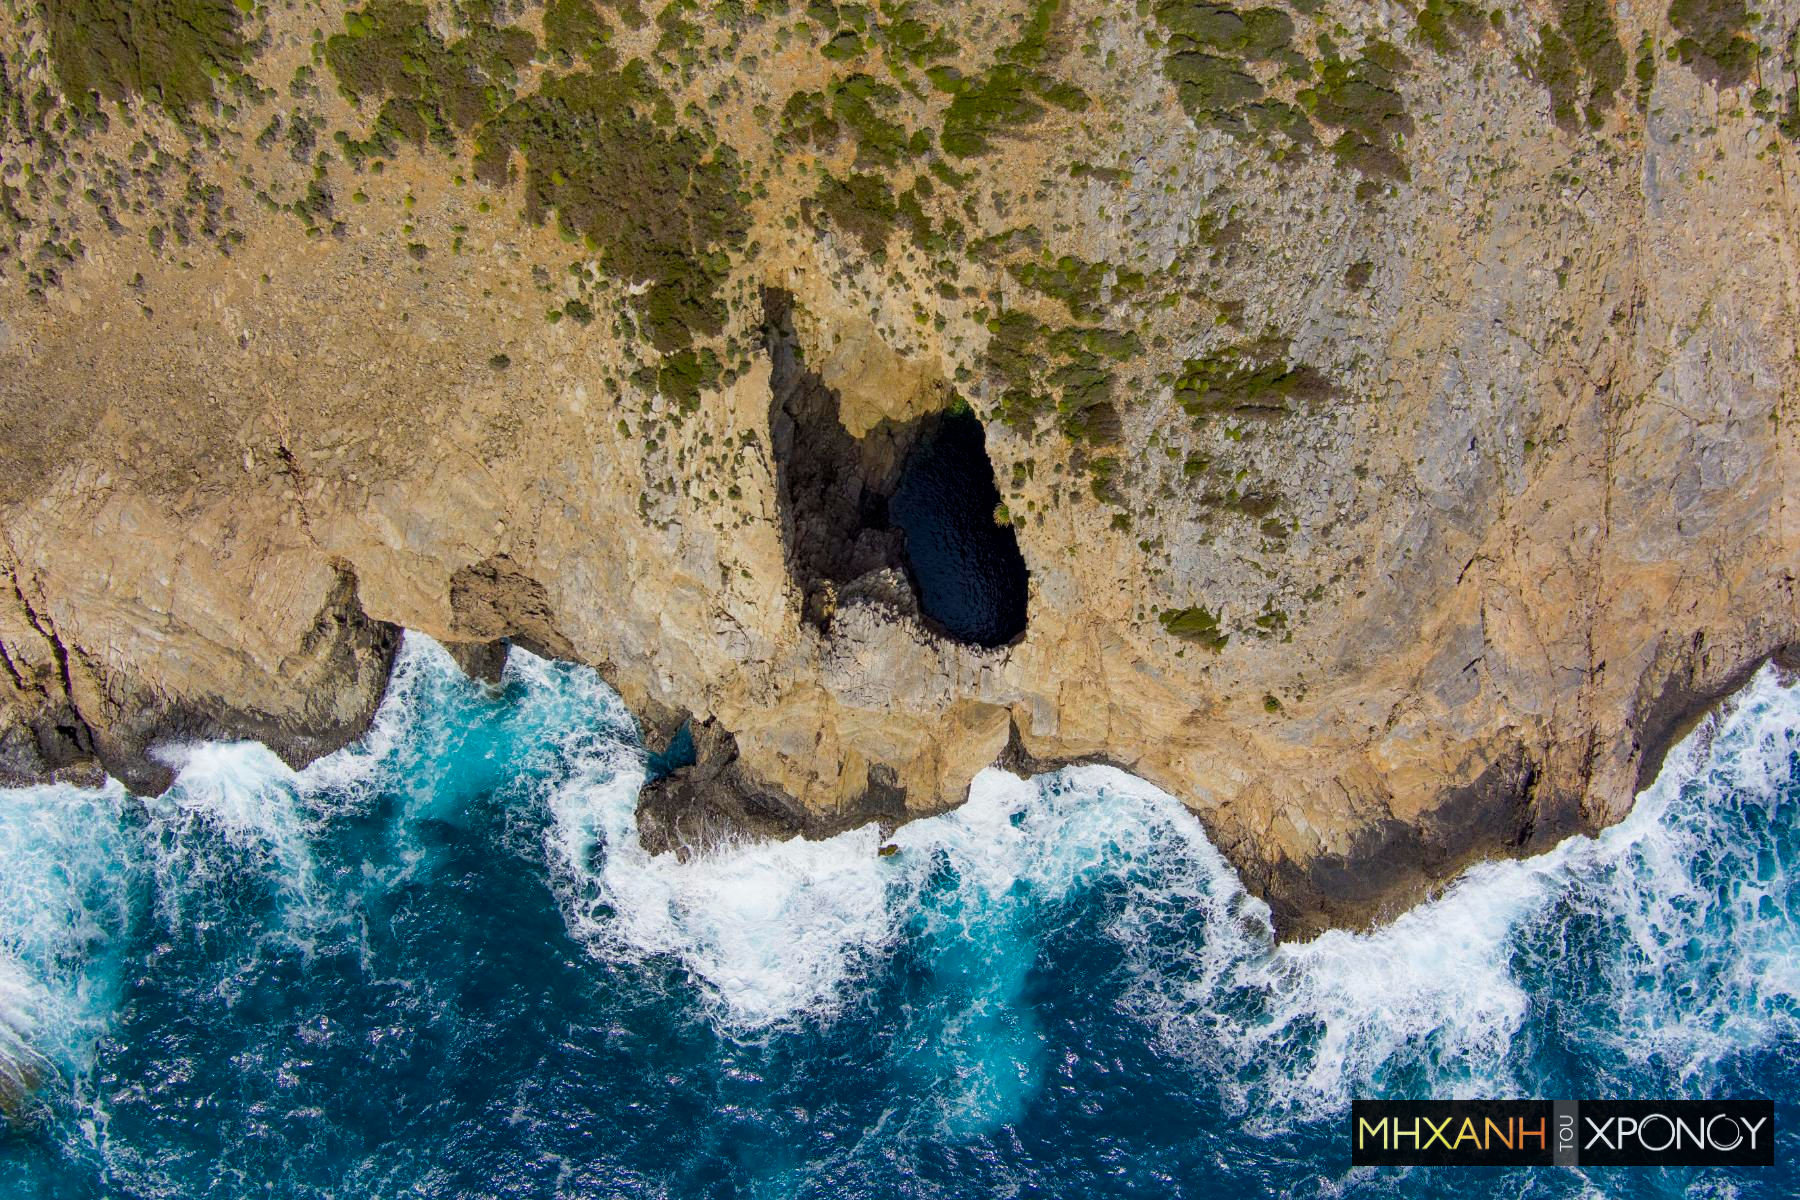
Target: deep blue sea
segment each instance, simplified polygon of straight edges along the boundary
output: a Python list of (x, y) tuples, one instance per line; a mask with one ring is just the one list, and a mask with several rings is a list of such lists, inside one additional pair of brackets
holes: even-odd
[[(0, 1195), (24, 1197), (671, 1197), (1793, 1196), (1800, 1177), (1800, 696), (1763, 672), (1707, 736), (1690, 739), (1622, 825), (1528, 861), (1487, 865), (1385, 929), (1276, 948), (1265, 915), (1176, 800), (1122, 773), (1089, 767), (1029, 780), (986, 772), (963, 809), (901, 828), (898, 855), (880, 858), (872, 828), (824, 842), (756, 846), (685, 864), (644, 855), (632, 816), (645, 759), (620, 701), (589, 671), (513, 652), (499, 687), (469, 682), (429, 640), (409, 636), (389, 697), (365, 740), (296, 774), (255, 743), (189, 747), (176, 787), (158, 800), (61, 786), (0, 792), (0, 1067), (40, 1079), (28, 1118), (0, 1137)], [(1342, 1130), (1351, 1096), (1726, 1096), (1773, 1096), (1780, 1133), (1774, 1170), (1350, 1170)]]

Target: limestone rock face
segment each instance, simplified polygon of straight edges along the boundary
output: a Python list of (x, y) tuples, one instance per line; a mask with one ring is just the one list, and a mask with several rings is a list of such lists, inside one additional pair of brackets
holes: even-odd
[[(682, 350), (643, 332), (645, 281), (612, 277), (605, 225), (521, 219), (522, 185), (449, 152), (399, 141), (380, 171), (253, 140), (271, 114), (364, 135), (379, 100), (302, 85), (310, 19), (261, 13), (270, 38), (242, 68), (272, 91), (199, 138), (145, 100), (84, 138), (84, 181), (146, 138), (179, 149), (190, 197), (216, 181), (241, 238), (146, 239), (166, 178), (126, 171), (106, 211), (8, 166), (6, 202), (33, 222), (0, 289), (0, 764), (6, 782), (109, 771), (140, 791), (167, 786), (165, 743), (251, 735), (297, 763), (341, 744), (367, 726), (402, 626), (431, 634), (489, 673), (498, 640), (592, 664), (623, 694), (658, 752), (685, 727), (694, 757), (646, 787), (639, 830), (653, 848), (684, 852), (737, 832), (813, 835), (950, 808), (982, 767), (1104, 759), (1151, 779), (1187, 803), (1290, 935), (1387, 915), (1482, 856), (1529, 852), (1620, 819), (1687, 721), (1800, 636), (1795, 480), (1800, 477), (1800, 161), (1782, 102), (1800, 6), (1784, 1), (1744, 31), (1760, 76), (1641, 5), (1611, 7), (1619, 63), (1651, 54), (1627, 82), (1597, 53), (1554, 71), (1556, 4), (1513, 3), (1440, 39), (1405, 6), (1347, 1), (1279, 6), (1291, 29), (1279, 52), (1194, 42), (1185, 5), (915, 4), (922, 24), (946, 23), (944, 91), (891, 89), (896, 126), (938, 131), (895, 158), (847, 115), (835, 141), (792, 134), (791, 97), (885, 69), (816, 52), (822, 16), (694, 35), (730, 52), (665, 71), (670, 96), (695, 97), (740, 165), (743, 227), (723, 245), (722, 325), (693, 335), (725, 368), (684, 387)], [(921, 611), (884, 506), (909, 453), (946, 409), (966, 403), (981, 419), (1003, 506), (1031, 575), (1027, 630), (998, 649), (957, 643)], [(1037, 111), (966, 155), (970, 105), (1020, 70)], [(1267, 100), (1206, 114), (1181, 53), (1234, 61)], [(890, 178), (886, 235), (855, 226), (819, 179)], [(1373, 123), (1341, 113), (1345, 72), (1404, 106)], [(298, 218), (252, 199), (300, 192), (316, 169), (336, 198)], [(620, 25), (607, 53), (656, 61), (670, 32)], [(518, 96), (565, 67), (551, 55), (517, 68)], [(8, 126), (23, 162), (47, 145)], [(1021, 49), (1046, 11), (1049, 49)], [(901, 57), (865, 30), (859, 54)], [(9, 64), (9, 95), (38, 79)]]

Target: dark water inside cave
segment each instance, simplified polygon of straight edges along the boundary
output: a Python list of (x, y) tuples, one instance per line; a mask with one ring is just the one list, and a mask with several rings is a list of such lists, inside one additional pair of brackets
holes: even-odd
[(889, 519), (904, 532), (906, 559), (925, 615), (955, 639), (987, 647), (1005, 645), (1024, 631), (1027, 619), (1028, 573), (1013, 530), (993, 520), (1000, 498), (986, 450), (983, 426), (967, 411), (946, 414), (937, 430), (911, 452), (888, 507)]

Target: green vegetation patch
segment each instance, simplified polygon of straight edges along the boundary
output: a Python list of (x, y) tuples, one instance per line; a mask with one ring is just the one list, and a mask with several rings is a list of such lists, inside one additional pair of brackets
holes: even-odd
[(661, 393), (677, 403), (683, 412), (690, 413), (698, 409), (700, 396), (703, 390), (716, 386), (722, 374), (722, 363), (711, 349), (696, 350), (690, 347), (665, 356), (656, 373), (655, 385)]
[(94, 98), (118, 103), (136, 95), (159, 103), (176, 113), (212, 99), (214, 79), (237, 73), (248, 51), (238, 28), (241, 13), (232, 0), (44, 0), (43, 11), (53, 66), (67, 101), (78, 109), (93, 109)]
[(944, 152), (960, 159), (990, 153), (996, 141), (1040, 119), (1051, 105), (1071, 111), (1084, 111), (1090, 100), (1079, 87), (1044, 70), (1055, 57), (1052, 33), (1062, 0), (1036, 0), (1019, 40), (999, 51), (995, 64), (978, 76), (966, 78), (949, 68), (928, 72), (935, 86), (950, 93), (939, 143)]
[(1196, 0), (1164, 0), (1155, 7), (1156, 19), (1174, 39), (1179, 39), (1184, 43), (1178, 50), (1202, 48), (1250, 59), (1272, 59), (1290, 46), (1293, 34), (1293, 20), (1281, 8), (1263, 7), (1240, 12), (1228, 4), (1203, 2)]
[[(1331, 148), (1339, 164), (1371, 177), (1399, 180), (1409, 178), (1399, 150), (1411, 126), (1396, 80), (1412, 66), (1404, 54), (1388, 42), (1370, 42), (1354, 60), (1341, 55), (1327, 32), (1317, 36), (1319, 59), (1311, 62), (1292, 47), (1293, 20), (1281, 9), (1259, 8), (1241, 11), (1227, 4), (1182, 0), (1162, 0), (1153, 11), (1168, 36), (1163, 68), (1188, 116), (1199, 126), (1215, 128), (1239, 137), (1280, 133), (1297, 147), (1311, 147), (1321, 140), (1313, 124), (1339, 131)], [(1248, 67), (1259, 60), (1281, 64), (1287, 77), (1311, 82), (1295, 94), (1296, 105), (1269, 95), (1266, 87)], [(1458, 8), (1441, 4), (1420, 17), (1426, 40), (1441, 41), (1462, 24)]]
[(1656, 81), (1658, 67), (1655, 42), (1650, 33), (1645, 33), (1640, 40), (1634, 72), (1637, 84), (1636, 104), (1639, 112), (1647, 112)]
[(1248, 128), (1246, 108), (1264, 99), (1264, 86), (1244, 67), (1248, 61), (1299, 59), (1291, 48), (1293, 26), (1291, 17), (1281, 9), (1266, 6), (1241, 12), (1228, 4), (1180, 0), (1163, 0), (1154, 7), (1155, 18), (1168, 35), (1163, 67), (1185, 111), (1196, 124), (1241, 133)]
[(1319, 36), (1318, 82), (1298, 93), (1296, 98), (1321, 124), (1341, 131), (1331, 146), (1338, 163), (1368, 177), (1404, 181), (1411, 176), (1401, 155), (1402, 141), (1413, 127), (1398, 88), (1398, 79), (1412, 67), (1409, 59), (1396, 47), (1380, 40), (1365, 46), (1359, 58), (1352, 60), (1340, 56), (1328, 36)]
[(1008, 271), (1024, 285), (1062, 302), (1074, 319), (1088, 321), (1098, 320), (1102, 291), (1110, 277), (1119, 288), (1131, 289), (1142, 286), (1144, 278), (1141, 272), (1119, 271), (1110, 264), (1085, 260), (1077, 256), (1065, 254), (1053, 261), (1029, 261), (1008, 265)]
[(1238, 109), (1263, 97), (1265, 90), (1259, 81), (1243, 69), (1239, 61), (1195, 50), (1168, 55), (1164, 61), (1165, 74), (1174, 85), (1183, 108), (1196, 123), (1235, 131), (1244, 128)]
[(1256, 341), (1230, 345), (1198, 358), (1188, 359), (1174, 382), (1175, 398), (1189, 416), (1198, 420), (1225, 414), (1266, 417), (1281, 416), (1291, 411), (1292, 402), (1321, 398), (1330, 392), (1328, 381), (1313, 367), (1288, 361), (1286, 339), (1266, 338)]
[(1480, 5), (1466, 0), (1426, 0), (1418, 15), (1414, 31), (1415, 37), (1441, 55), (1450, 55), (1459, 51), (1464, 43), (1477, 39), (1489, 23), (1489, 18)]
[(861, 73), (833, 81), (822, 91), (802, 91), (788, 98), (781, 117), (783, 135), (794, 142), (827, 149), (847, 134), (855, 140), (857, 166), (894, 168), (928, 148), (921, 131), (913, 133), (888, 116), (904, 102), (901, 89)]
[(599, 250), (603, 268), (620, 281), (649, 286), (632, 300), (651, 343), (666, 354), (688, 347), (696, 333), (710, 335), (722, 331), (727, 313), (721, 288), (730, 267), (729, 251), (745, 238), (749, 224), (741, 202), (738, 159), (727, 146), (711, 146), (704, 130), (675, 126), (669, 103), (636, 61), (620, 73), (583, 72), (547, 78), (537, 92), (517, 100), (478, 131), (475, 171), (483, 181), (500, 186), (510, 179), (515, 150), (525, 159), (525, 210), (528, 218), (541, 223), (554, 208), (564, 229)]
[(550, 0), (543, 10), (544, 48), (559, 60), (581, 58), (598, 67), (609, 68), (616, 64), (616, 57), (610, 47), (611, 29), (591, 0)]
[(887, 245), (899, 213), (899, 207), (891, 188), (884, 178), (875, 174), (851, 172), (845, 180), (830, 176), (822, 180), (814, 194), (805, 204), (805, 214), (810, 221), (826, 223), (856, 241), (870, 258), (877, 262), (885, 262)]
[(1198, 644), (1211, 651), (1218, 652), (1226, 646), (1230, 637), (1220, 629), (1219, 614), (1200, 606), (1191, 606), (1186, 608), (1165, 610), (1157, 617), (1166, 632), (1180, 639)]
[(1111, 446), (1122, 436), (1122, 421), (1114, 400), (1116, 365), (1142, 352), (1136, 335), (1100, 326), (1050, 327), (1024, 311), (1008, 310), (989, 322), (990, 337), (986, 363), (989, 375), (1000, 385), (999, 417), (1011, 427), (1030, 434), (1044, 417), (1053, 417), (1057, 427), (1072, 442)]
[(369, 142), (383, 149), (397, 137), (418, 144), (429, 142), (450, 150), (458, 134), (466, 134), (502, 110), (512, 99), (511, 80), (536, 52), (536, 41), (529, 32), (515, 27), (473, 26), (463, 38), (447, 44), (430, 26), (426, 7), (397, 0), (379, 0), (345, 15), (346, 31), (327, 39), (324, 54), (345, 92), (355, 100), (383, 99)]
[(1733, 87), (1743, 82), (1753, 71), (1758, 53), (1757, 43), (1748, 36), (1750, 15), (1744, 0), (1672, 0), (1668, 12), (1669, 22), (1681, 36), (1673, 46), (1677, 57), (1703, 78), (1720, 87)]
[(1564, 128), (1576, 130), (1584, 117), (1588, 125), (1598, 129), (1604, 122), (1604, 114), (1627, 79), (1627, 56), (1611, 13), (1610, 0), (1557, 0), (1558, 25), (1541, 25), (1537, 55), (1520, 63), (1550, 93), (1553, 119)]
[(872, 44), (880, 44), (890, 62), (898, 61), (921, 67), (941, 59), (952, 57), (957, 53), (957, 44), (942, 30), (934, 27), (923, 18), (926, 8), (913, 0), (882, 0), (876, 14), (870, 14), (868, 35)]

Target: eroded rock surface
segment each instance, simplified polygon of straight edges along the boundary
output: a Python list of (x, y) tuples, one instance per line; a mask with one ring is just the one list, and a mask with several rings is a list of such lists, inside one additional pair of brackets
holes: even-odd
[[(646, 789), (639, 826), (647, 843), (680, 852), (744, 829), (772, 837), (942, 811), (985, 765), (1112, 760), (1180, 795), (1292, 934), (1380, 917), (1485, 855), (1528, 852), (1619, 819), (1685, 721), (1799, 636), (1796, 514), (1798, 5), (1689, 5), (1298, 3), (775, 5), (425, 7), (380, 1), (313, 35), (317, 13), (221, 5), (207, 42), (166, 61), (116, 60), (30, 12), (7, 14), (0, 196), (9, 238), (0, 295), (0, 770), (8, 781), (109, 771), (142, 791), (167, 784), (162, 742), (254, 735), (297, 762), (343, 743), (373, 712), (401, 625), (425, 631), (489, 674), (501, 640), (593, 664), (619, 689), (659, 751), (686, 728), (694, 754)], [(959, 643), (924, 621), (884, 506), (907, 452), (946, 409), (975, 413), (1032, 588), (1023, 636), (993, 650)]]

